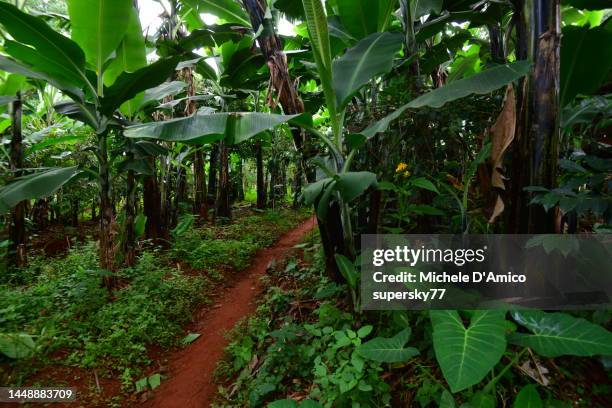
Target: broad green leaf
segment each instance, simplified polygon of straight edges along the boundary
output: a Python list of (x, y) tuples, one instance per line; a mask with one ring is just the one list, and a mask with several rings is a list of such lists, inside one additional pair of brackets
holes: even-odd
[(603, 328), (584, 319), (575, 317), (564, 313), (548, 313), (532, 310), (534, 311), (516, 311), (511, 313), (516, 322), (530, 330), (534, 334), (514, 333), (508, 338), (511, 343), (531, 348), (537, 353), (545, 357), (555, 357), (563, 355), (585, 356), (604, 355), (612, 355), (612, 333)]
[(105, 88), (101, 109), (104, 114), (110, 115), (125, 102), (131, 99), (140, 93), (157, 86), (164, 82), (173, 73), (178, 62), (178, 58), (174, 57), (173, 58), (161, 59), (152, 64), (133, 72), (125, 72), (120, 75), (109, 88)]
[(135, 388), (137, 393), (139, 393), (147, 389), (148, 385), (148, 380), (145, 376), (145, 378), (141, 378), (141, 379), (135, 382)]
[(339, 254), (335, 254), (334, 256), (337, 265), (343, 277), (344, 277), (351, 288), (356, 288), (357, 285), (358, 275), (352, 262), (348, 258), (343, 255)]
[(491, 394), (486, 393), (482, 391), (478, 391), (471, 399), (468, 403), (462, 404), (460, 408), (496, 408), (495, 399)]
[(343, 25), (355, 39), (360, 39), (377, 32), (378, 28), (378, 24), (379, 0), (336, 0), (340, 19)]
[(201, 0), (199, 4), (199, 12), (212, 14), (229, 23), (237, 23), (243, 26), (247, 27), (251, 26), (249, 18), (247, 14), (237, 1), (230, 0)]
[(67, 0), (68, 11), (70, 16), (72, 38), (84, 51), (88, 62), (96, 71), (98, 75), (102, 75), (104, 65), (107, 60), (118, 47), (127, 31), (133, 6), (133, 0)]
[(333, 83), (338, 109), (341, 110), (349, 101), (351, 96), (374, 77), (377, 75), (389, 72), (392, 68), (393, 56), (398, 52), (402, 45), (403, 40), (401, 34), (381, 33), (375, 33), (359, 41), (354, 47), (349, 49), (345, 54), (333, 61)]
[(433, 328), (433, 340), (435, 353), (443, 374), (450, 386), (452, 392), (458, 392), (480, 382), (499, 361), (506, 348), (504, 317), (506, 312), (498, 310), (481, 310), (474, 312), (469, 327), (466, 328), (458, 312), (450, 310), (431, 310), (430, 315)]
[(606, 79), (612, 67), (612, 47), (602, 47), (601, 44), (612, 44), (612, 19), (607, 24), (593, 28), (585, 27), (567, 26), (562, 29), (561, 52), (560, 101), (562, 107), (572, 102), (577, 94), (594, 94)]
[(302, 0), (310, 42), (318, 73), (326, 100), (331, 113), (335, 114), (335, 99), (332, 81), (332, 73), (331, 50), (327, 18), (323, 4), (321, 0)]
[[(36, 63), (36, 66), (23, 61), (31, 70), (45, 75), (57, 80), (61, 83), (67, 82), (77, 86), (83, 86), (89, 83), (85, 73), (85, 56), (82, 49), (73, 41), (55, 31), (42, 20), (21, 11), (11, 4), (0, 2), (0, 23), (16, 42), (23, 44), (35, 50), (37, 59), (29, 62)], [(29, 77), (34, 77), (23, 72), (17, 72)], [(19, 50), (23, 52), (23, 46)]]
[(395, 111), (381, 120), (371, 125), (368, 128), (358, 133), (363, 135), (367, 138), (371, 138), (378, 133), (386, 130), (392, 121), (400, 117), (406, 110), (411, 109), (420, 108), (426, 106), (438, 108), (449, 102), (459, 99), (472, 94), (484, 94), (492, 92), (511, 82), (528, 74), (531, 66), (530, 61), (519, 61), (512, 63), (498, 66), (481, 72), (464, 79), (458, 80), (442, 87), (429, 92), (415, 99), (399, 108)]
[[(131, 138), (149, 138), (173, 142), (205, 144), (224, 139), (231, 144), (238, 144), (255, 136), (263, 131), (293, 120), (299, 120), (299, 115), (280, 115), (252, 112), (244, 113), (220, 113), (206, 114), (198, 113), (189, 117), (160, 122), (154, 122), (128, 127), (125, 132), (125, 136)], [(232, 126), (228, 126), (231, 117)]]
[[(104, 79), (106, 85), (112, 85), (119, 76), (124, 72), (134, 72), (147, 65), (145, 43), (139, 18), (138, 11), (133, 7), (130, 8), (130, 17), (126, 33), (117, 50), (117, 56), (105, 70)], [(143, 98), (143, 94), (141, 93), (134, 98), (124, 103), (121, 107), (121, 111), (129, 117), (133, 116), (137, 111), (140, 104)]]
[(542, 408), (543, 404), (539, 394), (535, 385), (531, 384), (522, 388), (515, 400), (513, 404), (513, 408)]
[(79, 173), (77, 166), (65, 168), (55, 168), (18, 178), (3, 187), (0, 191), (0, 213), (5, 213), (17, 204), (23, 200), (39, 198), (48, 196), (52, 194)]
[(451, 393), (444, 389), (441, 396), (440, 401), (439, 408), (455, 408), (456, 406), (455, 401)]
[(443, 4), (443, 0), (410, 0), (411, 14), (413, 21), (417, 21), (422, 17), (428, 14), (440, 14)]
[(438, 190), (432, 182), (425, 178), (419, 177), (421, 178), (417, 178), (410, 180), (410, 183), (414, 186), (419, 188), (428, 190), (439, 194)]
[(43, 80), (56, 88), (61, 90), (68, 96), (76, 100), (82, 101), (83, 97), (83, 92), (76, 86), (69, 83), (63, 78), (42, 72), (38, 72), (31, 67), (24, 64), (10, 59), (0, 55), (0, 70), (17, 74), (33, 79)]
[(147, 218), (144, 214), (141, 213), (136, 216), (134, 223), (134, 232), (135, 236), (137, 239), (143, 236), (145, 232), (145, 230)]
[(308, 185), (307, 185), (302, 194), (302, 199), (305, 205), (309, 205), (313, 204), (322, 193), (325, 188), (329, 183), (334, 180), (331, 178), (324, 178)]
[(341, 173), (336, 176), (337, 179), (335, 188), (340, 192), (340, 194), (345, 201), (350, 202), (362, 194), (371, 186), (376, 184), (376, 174), (369, 172), (363, 171), (361, 172), (351, 172)]
[(18, 359), (30, 357), (36, 349), (36, 346), (32, 337), (26, 333), (0, 333), (0, 352), (8, 357), (12, 359)]
[(140, 109), (151, 103), (161, 100), (168, 96), (174, 95), (178, 93), (183, 91), (187, 86), (186, 82), (178, 81), (170, 81), (157, 86), (157, 87), (148, 89), (144, 92), (144, 96), (141, 102)]
[(405, 346), (410, 337), (411, 331), (408, 327), (393, 337), (389, 338), (378, 337), (360, 345), (357, 349), (358, 353), (365, 358), (374, 361), (388, 363), (395, 363), (404, 362), (420, 353), (416, 348)]

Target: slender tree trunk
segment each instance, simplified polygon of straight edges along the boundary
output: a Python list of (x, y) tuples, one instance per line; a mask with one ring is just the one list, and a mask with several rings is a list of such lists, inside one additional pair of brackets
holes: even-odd
[[(161, 197), (158, 185), (157, 176), (155, 170), (154, 170), (153, 174), (145, 177), (143, 185), (143, 212), (147, 218), (145, 228), (145, 232), (147, 239), (157, 240), (163, 237), (163, 231), (160, 224), (161, 216)], [(152, 157), (151, 160), (154, 168), (155, 166), (155, 161)]]
[(129, 267), (134, 265), (136, 260), (136, 236), (135, 232), (136, 204), (136, 180), (134, 170), (130, 170), (127, 172), (126, 183), (126, 193), (125, 216), (125, 240), (124, 245), (125, 265)]
[(214, 205), (216, 204), (217, 196), (217, 178), (219, 162), (219, 144), (217, 143), (212, 146), (210, 155), (209, 168), (208, 196), (209, 204)]
[(202, 150), (197, 149), (194, 155), (193, 165), (194, 179), (194, 202), (193, 213), (199, 215), (206, 222), (208, 218), (208, 211), (205, 168), (204, 157)]
[(518, 18), (517, 25), (518, 43), (517, 54), (522, 60), (525, 56), (535, 62), (531, 76), (520, 84), (518, 95), (516, 144), (513, 150), (513, 164), (510, 197), (511, 202), (507, 222), (510, 232), (519, 233), (543, 233), (555, 231), (555, 217), (553, 211), (546, 212), (541, 206), (529, 205), (533, 194), (523, 191), (526, 186), (539, 186), (551, 189), (556, 185), (557, 164), (560, 134), (559, 122), (560, 32), (560, 9), (559, 0), (536, 0), (527, 2), (515, 0), (515, 12)]
[(218, 217), (231, 218), (231, 210), (229, 198), (230, 183), (229, 180), (229, 163), (228, 150), (223, 140), (219, 144), (219, 190), (217, 195), (216, 214)]
[(97, 199), (94, 198), (92, 201), (91, 210), (91, 220), (93, 221), (97, 220), (96, 208), (97, 204)]
[[(26, 207), (26, 202), (22, 201), (15, 206), (11, 211), (9, 230), (10, 248), (9, 252), (10, 256), (10, 264), (19, 267), (25, 266), (27, 262), (26, 244), (27, 238), (25, 225)], [(10, 167), (14, 177), (18, 177), (22, 174), (21, 170), (23, 167), (22, 120), (22, 101), (20, 92), (18, 92), (15, 100), (12, 104), (11, 116), (12, 122), (12, 137), (10, 145)]]
[(245, 197), (244, 186), (244, 177), (243, 160), (240, 156), (239, 159), (237, 166), (237, 171), (236, 178), (237, 188), (236, 195), (237, 201), (244, 201)]
[[(113, 239), (113, 209), (110, 194), (110, 171), (108, 161), (107, 132), (98, 135), (99, 184), (100, 186), (100, 219), (99, 256), (100, 265), (101, 269), (107, 270), (113, 272), (115, 269)], [(115, 286), (115, 279), (111, 276), (104, 276), (103, 280), (106, 287), (110, 290)]]
[(73, 195), (71, 198), (71, 223), (73, 227), (78, 227), (79, 223), (79, 205), (80, 201), (78, 197), (79, 196)]
[(263, 153), (262, 144), (261, 140), (257, 140), (256, 145), (256, 167), (257, 177), (256, 181), (257, 187), (256, 186), (257, 194), (257, 209), (264, 209), (266, 205), (266, 199), (265, 178), (263, 160)]

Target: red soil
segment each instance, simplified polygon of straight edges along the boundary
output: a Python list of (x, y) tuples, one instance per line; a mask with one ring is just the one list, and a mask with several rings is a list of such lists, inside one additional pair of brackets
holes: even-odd
[(223, 350), (229, 342), (223, 335), (232, 329), (239, 320), (255, 311), (256, 307), (255, 300), (263, 289), (260, 279), (265, 273), (272, 260), (281, 258), (309, 232), (316, 226), (314, 217), (306, 221), (296, 228), (282, 236), (274, 246), (259, 251), (252, 260), (251, 267), (243, 271), (233, 287), (220, 297), (214, 309), (210, 309), (191, 327), (191, 331), (202, 334), (195, 342), (169, 356), (169, 368), (166, 374), (169, 378), (165, 379), (157, 389), (152, 397), (141, 403), (141, 407), (154, 408), (200, 408), (210, 406), (217, 392), (217, 386), (213, 381), (213, 372), (218, 362), (223, 356)]

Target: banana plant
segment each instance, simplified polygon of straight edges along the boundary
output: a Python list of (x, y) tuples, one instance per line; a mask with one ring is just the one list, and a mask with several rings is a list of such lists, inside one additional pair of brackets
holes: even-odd
[[(101, 228), (100, 239), (100, 265), (102, 269), (114, 270), (114, 260), (111, 230), (113, 219), (110, 195), (108, 148), (108, 138), (110, 134), (119, 134), (126, 123), (125, 116), (120, 112), (132, 109), (124, 103), (133, 100), (146, 90), (160, 85), (174, 70), (179, 61), (178, 57), (161, 59), (154, 63), (132, 71), (133, 67), (122, 66), (122, 61), (129, 59), (130, 43), (125, 39), (136, 12), (132, 0), (93, 0), (88, 2), (69, 0), (68, 5), (72, 29), (72, 39), (55, 31), (40, 18), (30, 15), (7, 3), (0, 3), (0, 24), (13, 39), (5, 39), (4, 52), (9, 56), (0, 56), (0, 69), (47, 82), (60, 90), (72, 100), (55, 109), (60, 113), (89, 125), (95, 132), (98, 144), (94, 150), (98, 163), (98, 181), (100, 189)], [(112, 279), (104, 279), (108, 287), (112, 287)]]
[[(332, 60), (330, 41), (330, 31), (324, 5), (321, 0), (302, 0), (313, 54), (326, 102), (331, 130), (330, 135), (319, 133), (311, 129), (328, 147), (331, 159), (326, 162), (318, 160), (317, 164), (327, 176), (306, 187), (303, 197), (306, 204), (314, 204), (320, 221), (329, 225), (337, 232), (340, 228), (345, 242), (325, 245), (326, 238), (322, 237), (325, 249), (328, 269), (337, 267), (333, 261), (336, 251), (352, 260), (355, 256), (349, 202), (377, 184), (376, 175), (370, 172), (351, 172), (351, 164), (360, 147), (379, 132), (384, 132), (392, 122), (409, 109), (425, 107), (440, 107), (446, 103), (475, 93), (482, 94), (489, 93), (527, 74), (530, 66), (530, 62), (524, 61), (498, 66), (462, 80), (456, 81), (418, 97), (381, 120), (372, 124), (362, 131), (355, 134), (347, 134), (344, 123), (347, 106), (355, 93), (374, 78), (391, 70), (394, 56), (402, 47), (404, 35), (386, 32), (376, 32), (363, 38), (339, 57)], [(340, 218), (342, 225), (337, 225), (336, 218)], [(338, 212), (328, 216), (329, 210)], [(329, 236), (335, 235), (330, 231)]]

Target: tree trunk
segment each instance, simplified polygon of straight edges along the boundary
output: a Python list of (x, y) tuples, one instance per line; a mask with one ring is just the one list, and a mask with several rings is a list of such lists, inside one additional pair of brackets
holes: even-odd
[(79, 200), (78, 196), (74, 195), (71, 198), (71, 223), (73, 227), (78, 227), (79, 222), (78, 218), (79, 218)]
[(217, 143), (212, 146), (210, 155), (209, 168), (208, 196), (208, 200), (209, 204), (214, 205), (216, 204), (217, 196), (217, 177), (219, 157), (219, 144)]
[[(12, 265), (19, 267), (25, 266), (27, 262), (26, 243), (27, 238), (25, 222), (26, 210), (26, 202), (22, 201), (15, 206), (11, 211), (9, 230), (10, 247), (9, 252), (10, 256), (9, 261)], [(15, 100), (12, 104), (11, 116), (12, 124), (12, 137), (10, 145), (10, 167), (14, 177), (18, 177), (22, 175), (23, 162), (22, 117), (22, 102), (20, 92), (18, 92)]]
[[(143, 212), (147, 218), (145, 228), (145, 232), (147, 239), (157, 240), (163, 237), (163, 231), (161, 227), (161, 197), (158, 185), (157, 176), (154, 169), (154, 174), (145, 177), (143, 185)], [(151, 158), (152, 163), (154, 168), (155, 161)]]
[(197, 149), (194, 155), (193, 167), (194, 177), (194, 200), (193, 213), (199, 215), (203, 221), (207, 221), (208, 217), (207, 190), (206, 192), (206, 179), (204, 157), (203, 153), (201, 149)]
[(217, 195), (216, 214), (217, 217), (231, 218), (231, 211), (229, 197), (230, 184), (229, 179), (229, 165), (228, 150), (223, 140), (219, 144), (219, 190)]
[[(110, 194), (110, 173), (108, 161), (107, 132), (98, 135), (98, 147), (100, 198), (100, 217), (99, 260), (101, 269), (113, 272), (115, 269), (113, 241), (113, 211)], [(106, 287), (110, 290), (115, 286), (115, 280), (113, 276), (104, 276), (103, 280)]]
[(256, 186), (257, 194), (257, 209), (264, 209), (266, 205), (266, 199), (265, 178), (263, 160), (263, 153), (262, 144), (261, 140), (257, 140), (256, 145), (256, 167), (257, 177), (256, 181), (257, 187)]
[(529, 205), (533, 194), (523, 190), (528, 186), (540, 186), (550, 189), (555, 187), (560, 133), (559, 123), (560, 31), (560, 9), (559, 0), (536, 0), (528, 2), (515, 0), (515, 8), (518, 40), (517, 55), (520, 59), (528, 58), (534, 62), (534, 68), (530, 76), (520, 84), (518, 94), (516, 143), (513, 150), (513, 165), (510, 192), (510, 208), (507, 214), (507, 223), (510, 233), (546, 233), (555, 231), (555, 218), (553, 210), (547, 213), (542, 206)]
[(136, 210), (135, 206), (136, 202), (136, 185), (135, 174), (133, 170), (128, 170), (126, 180), (126, 193), (125, 216), (125, 240), (124, 245), (125, 265), (129, 267), (134, 265), (136, 260), (136, 243), (135, 224)]

